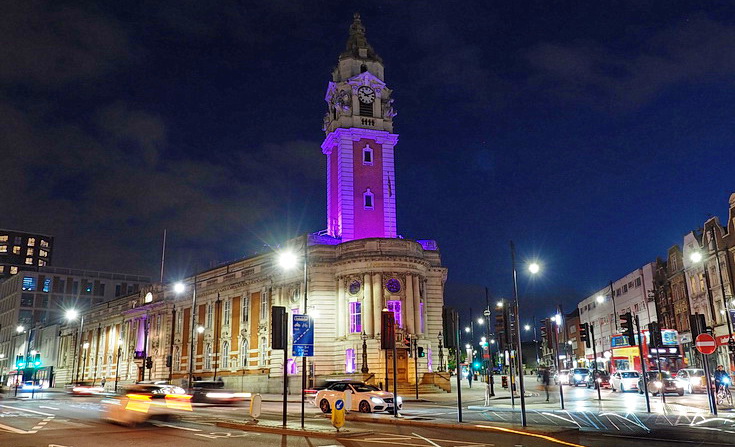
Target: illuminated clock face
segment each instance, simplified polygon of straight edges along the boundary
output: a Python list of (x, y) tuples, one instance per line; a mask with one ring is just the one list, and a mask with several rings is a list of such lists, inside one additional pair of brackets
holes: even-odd
[(366, 104), (370, 104), (374, 102), (375, 98), (375, 91), (371, 88), (367, 86), (362, 86), (358, 89), (357, 93), (359, 101)]

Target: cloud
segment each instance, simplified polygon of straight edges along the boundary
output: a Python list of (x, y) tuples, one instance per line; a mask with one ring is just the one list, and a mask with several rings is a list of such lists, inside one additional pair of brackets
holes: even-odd
[(735, 71), (735, 54), (730, 50), (735, 42), (735, 27), (716, 21), (700, 13), (647, 37), (635, 44), (636, 50), (632, 52), (615, 51), (611, 47), (592, 41), (577, 41), (572, 43), (542, 42), (527, 50), (524, 57), (536, 73), (529, 78), (530, 84), (551, 94), (572, 101), (624, 108), (636, 107), (653, 99), (664, 90), (683, 83), (710, 82), (731, 79)]
[(17, 2), (4, 2), (0, 22), (0, 81), (49, 86), (53, 86), (76, 80), (93, 78), (109, 71), (129, 57), (130, 51), (127, 37), (124, 32), (114, 21), (97, 11), (66, 5), (61, 5), (57, 2), (36, 0)]

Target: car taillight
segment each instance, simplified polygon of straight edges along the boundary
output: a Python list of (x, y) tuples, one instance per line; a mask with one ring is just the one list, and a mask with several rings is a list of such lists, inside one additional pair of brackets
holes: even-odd
[(192, 395), (178, 394), (167, 394), (165, 397), (166, 406), (171, 409), (174, 409), (188, 411), (192, 411), (191, 402)]

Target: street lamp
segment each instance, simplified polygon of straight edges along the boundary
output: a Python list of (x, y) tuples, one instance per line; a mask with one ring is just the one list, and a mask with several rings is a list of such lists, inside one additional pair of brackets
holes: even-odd
[(471, 332), (471, 328), (469, 327), (465, 327), (465, 331), (466, 333), (470, 333)]
[(444, 365), (443, 344), (443, 335), (441, 331), (440, 330), (437, 337), (438, 341), (439, 357), (440, 362), (439, 367), (439, 372), (443, 372), (444, 370)]
[[(78, 370), (74, 373), (76, 367), (79, 365), (76, 363), (78, 355), (78, 350), (81, 343), (81, 338), (83, 329), (84, 319), (84, 315), (81, 315), (79, 329), (77, 335), (77, 340), (75, 344), (73, 362), (72, 369), (72, 373), (74, 376), (74, 381), (78, 381)], [(74, 321), (80, 316), (79, 312), (75, 309), (68, 309), (65, 313), (65, 317), (68, 322)]]
[(361, 373), (365, 374), (369, 373), (369, 371), (367, 359), (367, 346), (366, 342), (368, 338), (368, 337), (364, 330), (363, 329), (361, 336), (360, 336), (363, 343), (362, 344), (362, 362)]
[(83, 356), (82, 377), (82, 381), (84, 381), (85, 374), (86, 370), (87, 350), (89, 349), (90, 344), (86, 341), (83, 345)]
[(115, 377), (114, 391), (116, 393), (118, 389), (119, 375), (119, 369), (120, 359), (122, 352), (123, 339), (120, 337), (117, 342), (118, 347), (117, 352), (116, 370)]
[[(526, 408), (525, 401), (525, 392), (523, 368), (523, 362), (521, 338), (521, 330), (516, 330), (517, 352), (517, 358), (519, 369), (519, 386), (521, 406), (521, 420), (523, 428), (527, 426)], [(517, 281), (516, 263), (515, 258), (515, 247), (513, 241), (510, 241), (511, 258), (512, 264), (513, 286), (514, 296), (515, 324), (516, 328), (520, 328), (519, 301)], [(540, 270), (540, 266), (537, 262), (533, 262), (528, 265), (528, 271), (532, 274), (537, 274)]]
[[(196, 288), (197, 279), (195, 274), (193, 281), (192, 301), (191, 312), (191, 331), (190, 338), (189, 361), (188, 381), (187, 385), (190, 391), (192, 388), (194, 361), (194, 347), (196, 310), (196, 300), (197, 286)], [(186, 285), (182, 282), (178, 282), (174, 284), (174, 293), (179, 294), (184, 293), (186, 289)]]

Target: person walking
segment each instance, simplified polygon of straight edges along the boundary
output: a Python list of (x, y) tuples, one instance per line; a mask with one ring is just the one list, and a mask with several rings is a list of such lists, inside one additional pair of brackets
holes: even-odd
[(550, 376), (550, 372), (548, 368), (544, 368), (541, 372), (541, 378), (542, 384), (546, 394), (546, 402), (549, 402), (549, 394)]
[(469, 384), (469, 388), (472, 388), (473, 375), (471, 371), (469, 371), (467, 376)]

